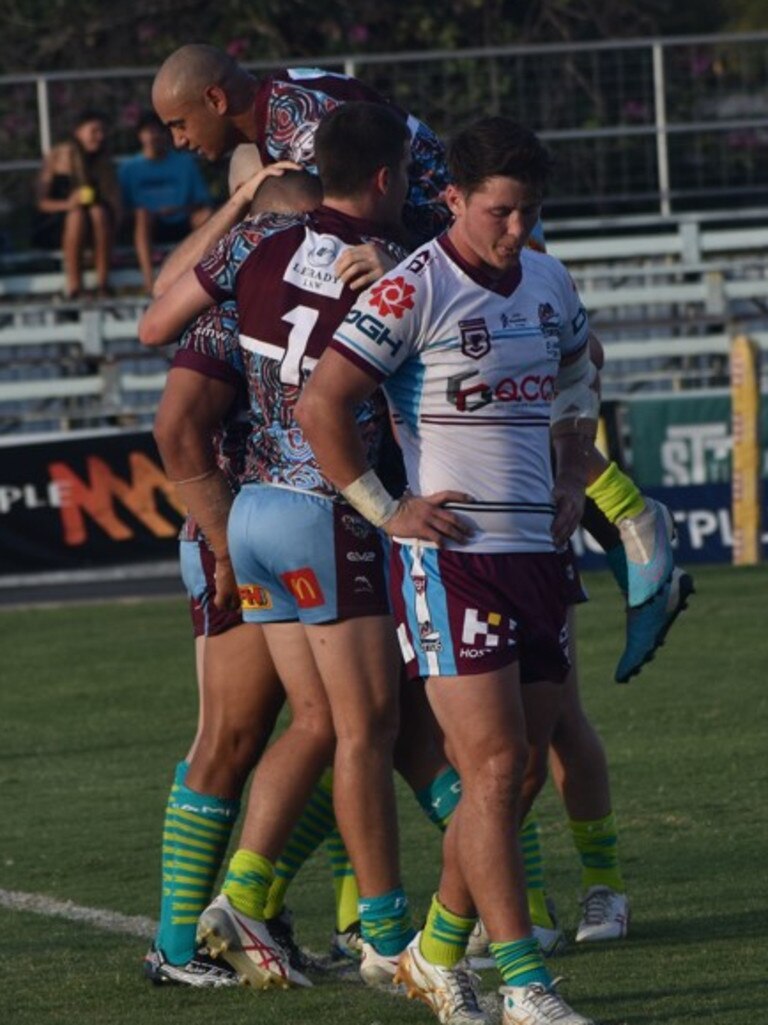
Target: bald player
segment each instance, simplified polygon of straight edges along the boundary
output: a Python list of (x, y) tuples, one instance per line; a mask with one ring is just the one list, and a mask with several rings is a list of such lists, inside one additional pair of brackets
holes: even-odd
[(316, 173), (313, 136), (323, 115), (346, 101), (365, 101), (390, 106), (408, 128), (412, 157), (409, 173), (409, 188), (404, 219), (416, 242), (432, 236), (448, 223), (449, 215), (440, 197), (447, 182), (443, 146), (435, 134), (423, 123), (354, 78), (314, 68), (279, 69), (257, 81), (225, 52), (203, 44), (189, 44), (173, 52), (159, 69), (153, 85), (152, 100), (157, 113), (171, 131), (176, 147), (191, 150), (213, 161), (229, 153), (238, 143), (255, 143), (264, 166), (280, 160), (291, 160)]

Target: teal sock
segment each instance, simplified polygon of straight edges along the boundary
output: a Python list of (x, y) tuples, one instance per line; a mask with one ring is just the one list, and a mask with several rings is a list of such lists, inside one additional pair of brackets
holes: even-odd
[(269, 919), (279, 914), (284, 905), (285, 895), (290, 884), (302, 866), (334, 829), (336, 824), (333, 808), (332, 783), (332, 771), (327, 771), (315, 787), (299, 820), (274, 866), (274, 877), (265, 909), (265, 917)]
[(620, 590), (626, 595), (628, 590), (628, 570), (626, 553), (623, 544), (618, 544), (604, 551), (609, 567)]
[(489, 947), (505, 985), (516, 986), (526, 986), (536, 982), (548, 987), (552, 984), (553, 978), (544, 962), (538, 942), (534, 937), (505, 942), (490, 943)]
[(415, 935), (415, 931), (411, 925), (407, 898), (402, 888), (399, 887), (379, 896), (370, 898), (360, 897), (359, 912), (363, 939), (374, 947), (377, 952), (385, 956), (392, 956), (401, 952)]
[(431, 781), (429, 785), (415, 793), (416, 799), (432, 822), (444, 832), (461, 796), (461, 782), (458, 774), (453, 767), (449, 766)]
[(195, 934), (198, 918), (211, 899), (214, 886), (240, 806), (240, 801), (199, 794), (184, 785), (188, 765), (182, 761), (177, 767), (167, 804), (163, 835), (162, 862), (162, 893), (160, 919), (156, 940), (156, 944), (172, 964), (183, 964), (193, 956), (196, 948)]

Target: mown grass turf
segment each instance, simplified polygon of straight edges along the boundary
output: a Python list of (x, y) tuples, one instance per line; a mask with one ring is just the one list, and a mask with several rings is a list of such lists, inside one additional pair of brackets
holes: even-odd
[[(768, 569), (706, 568), (695, 573), (698, 593), (655, 662), (626, 688), (611, 683), (622, 642), (623, 614), (610, 581), (603, 574), (586, 578), (594, 600), (578, 614), (584, 699), (608, 746), (624, 868), (633, 900), (632, 938), (624, 943), (573, 949), (553, 966), (569, 978), (563, 991), (577, 1008), (608, 1025), (684, 1025), (708, 1020), (722, 1025), (755, 1025), (764, 1019), (768, 908), (764, 863), (766, 838), (766, 677), (768, 670)], [(0, 612), (3, 666), (0, 702), (0, 889), (40, 893), (94, 907), (155, 917), (157, 910), (161, 819), (170, 776), (194, 729), (196, 692), (186, 611), (182, 601), (148, 602)], [(433, 1021), (425, 1007), (330, 978), (312, 990), (287, 993), (156, 991), (142, 980), (139, 969), (145, 942), (65, 921), (0, 910), (0, 1022), (9, 1025), (208, 1025), (211, 1021), (268, 1025), (391, 1025)], [(400, 790), (404, 877), (417, 918), (424, 913), (437, 878), (439, 839), (407, 793)], [(577, 921), (578, 869), (557, 802), (549, 790), (539, 802), (549, 886), (569, 930)], [(317, 951), (325, 950), (332, 925), (332, 894), (327, 861), (321, 852), (298, 878), (290, 897), (301, 941)], [(497, 984), (491, 971), (484, 985)]]

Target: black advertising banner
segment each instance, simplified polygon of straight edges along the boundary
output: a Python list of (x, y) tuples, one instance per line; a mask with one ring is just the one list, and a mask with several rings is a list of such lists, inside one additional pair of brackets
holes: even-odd
[(0, 576), (115, 566), (135, 562), (176, 559), (176, 538), (184, 513), (163, 471), (151, 433), (120, 431), (47, 436), (22, 440), (16, 444), (0, 443)]

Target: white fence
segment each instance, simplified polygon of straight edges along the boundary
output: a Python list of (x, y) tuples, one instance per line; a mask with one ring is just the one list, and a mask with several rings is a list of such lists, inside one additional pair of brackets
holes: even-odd
[[(725, 36), (692, 36), (594, 43), (524, 46), (324, 58), (304, 58), (290, 63), (322, 66), (356, 75), (428, 121), (441, 134), (482, 113), (506, 112), (538, 129), (554, 150), (561, 167), (552, 200), (553, 214), (644, 211), (662, 214), (716, 204), (724, 207), (768, 201), (765, 169), (768, 152), (768, 32)], [(74, 73), (57, 72), (0, 77), (0, 172), (29, 174), (54, 139), (64, 133), (87, 88), (88, 104), (105, 108), (115, 129), (115, 150), (121, 156), (136, 149), (132, 128), (140, 108), (149, 105), (153, 68), (128, 68)], [(253, 64), (255, 74), (269, 65)]]

